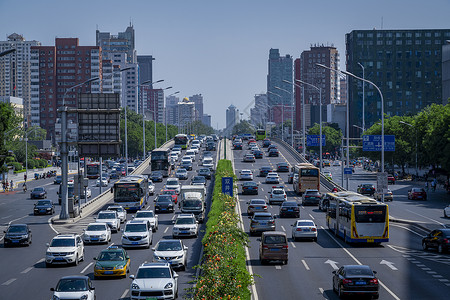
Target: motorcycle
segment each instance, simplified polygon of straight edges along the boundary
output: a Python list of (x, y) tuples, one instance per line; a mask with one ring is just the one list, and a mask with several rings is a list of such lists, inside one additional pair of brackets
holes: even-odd
[(24, 194), (27, 190), (27, 187), (24, 183), (23, 188), (23, 189)]

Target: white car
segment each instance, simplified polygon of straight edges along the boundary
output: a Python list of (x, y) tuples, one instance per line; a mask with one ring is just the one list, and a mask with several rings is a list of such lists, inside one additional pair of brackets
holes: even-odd
[(177, 161), (179, 157), (179, 154), (177, 152), (173, 152), (173, 151), (169, 154), (169, 158), (172, 158), (176, 160), (174, 161)]
[(448, 205), (448, 206), (444, 208), (444, 216), (448, 218), (449, 216), (450, 218), (450, 205)]
[(253, 180), (253, 174), (251, 170), (250, 170), (245, 169), (240, 171), (239, 180)]
[[(108, 186), (108, 182), (106, 178), (107, 177), (102, 177), (101, 183), (103, 188), (104, 187)], [(97, 187), (100, 186), (100, 178), (96, 180), (96, 185)]]
[(178, 178), (168, 178), (166, 182), (165, 189), (175, 190), (178, 195), (180, 192), (181, 187)]
[(118, 232), (120, 229), (120, 220), (116, 211), (111, 211), (105, 210), (107, 211), (100, 211), (95, 219), (96, 221), (97, 222), (102, 223), (106, 223), (110, 227), (113, 232)]
[(152, 180), (150, 178), (148, 181), (148, 191), (150, 195), (154, 195), (155, 190), (155, 186)]
[(51, 243), (47, 243), (47, 248), (45, 262), (47, 268), (53, 264), (71, 264), (78, 265), (79, 262), (85, 259), (84, 254), (84, 244), (80, 235), (76, 234), (63, 234), (55, 236), (52, 240)]
[(336, 160), (335, 160), (332, 165), (333, 166), (340, 166), (340, 161)]
[(136, 275), (129, 275), (132, 280), (130, 289), (131, 293), (131, 300), (141, 300), (150, 299), (152, 298), (145, 295), (164, 295), (164, 297), (158, 299), (176, 299), (178, 296), (178, 274), (174, 271), (169, 263), (144, 263), (138, 267)]
[(205, 157), (202, 162), (202, 166), (207, 167), (211, 170), (213, 170), (214, 166), (213, 158), (209, 157)]
[(193, 158), (189, 155), (185, 155), (185, 157), (184, 155), (181, 161), (181, 163), (184, 161), (188, 161), (192, 163), (193, 162)]
[(193, 214), (180, 214), (176, 219), (174, 222), (172, 233), (173, 238), (179, 237), (182, 236), (190, 236), (197, 237), (198, 235), (198, 222)]
[(87, 276), (65, 276), (60, 279), (56, 287), (49, 290), (53, 291), (53, 295), (52, 299), (73, 299), (92, 300), (96, 299), (95, 290), (89, 277)]
[(292, 225), (292, 239), (295, 241), (301, 238), (304, 238), (313, 239), (313, 241), (317, 241), (317, 227), (315, 223), (311, 220), (298, 220)]
[(109, 227), (106, 223), (99, 223), (95, 222), (97, 223), (89, 223), (86, 229), (84, 229), (83, 238), (84, 243), (107, 243), (111, 241), (111, 231)]
[(127, 222), (124, 227), (122, 236), (121, 243), (123, 247), (144, 247), (148, 249), (152, 243), (152, 229), (148, 221), (140, 220), (133, 220)]
[(123, 223), (126, 221), (127, 217), (127, 212), (122, 206), (118, 205), (111, 205), (113, 206), (108, 206), (107, 210), (116, 211), (119, 218), (122, 224)]
[(287, 196), (285, 191), (283, 187), (273, 187), (269, 193), (270, 193), (269, 200), (269, 205), (276, 202), (279, 203), (285, 202), (287, 200)]
[(332, 173), (329, 171), (322, 171), (322, 174), (329, 179), (332, 180)]
[(81, 191), (81, 199), (85, 199), (85, 193), (87, 197), (87, 198), (91, 198), (92, 194), (91, 189), (88, 187), (86, 187), (86, 193), (85, 190), (82, 186)]
[(276, 173), (271, 172), (269, 173), (268, 173), (265, 179), (265, 183), (276, 183), (276, 184), (280, 183), (280, 179), (278, 174)]
[(199, 152), (199, 150), (200, 146), (198, 145), (199, 146), (195, 145), (192, 145), (190, 149), (194, 151), (195, 151), (196, 154), (200, 153)]
[(153, 262), (169, 262), (173, 268), (179, 268), (184, 271), (187, 265), (187, 253), (188, 247), (184, 245), (181, 240), (169, 240), (163, 239), (158, 242), (156, 246), (151, 249), (154, 251), (153, 256)]
[(152, 210), (143, 210), (136, 212), (136, 213), (133, 219), (134, 220), (143, 221), (147, 221), (149, 222), (153, 232), (155, 232), (158, 228), (158, 215), (154, 214), (154, 211)]

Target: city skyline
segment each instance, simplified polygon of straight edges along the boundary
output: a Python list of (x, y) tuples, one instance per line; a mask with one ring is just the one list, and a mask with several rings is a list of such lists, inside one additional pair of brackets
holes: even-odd
[[(233, 103), (248, 119), (250, 103), (254, 100), (254, 94), (266, 93), (267, 61), (270, 48), (279, 49), (281, 55), (289, 54), (295, 59), (313, 44), (334, 45), (341, 54), (341, 68), (345, 67), (345, 34), (354, 30), (379, 28), (388, 29), (439, 29), (448, 27), (446, 16), (450, 3), (441, 0), (423, 11), (423, 1), (379, 1), (375, 3), (362, 3), (358, 1), (301, 3), (296, 1), (278, 1), (276, 11), (269, 1), (260, 1), (213, 3), (206, 1), (175, 1), (175, 3), (139, 1), (124, 14), (120, 9), (120, 1), (114, 1), (89, 3), (88, 7), (81, 5), (74, 6), (67, 15), (67, 3), (46, 0), (42, 1), (5, 2), (0, 4), (3, 40), (12, 33), (22, 34), (27, 41), (36, 40), (44, 46), (53, 46), (55, 38), (79, 38), (81, 46), (95, 46), (96, 31), (116, 33), (124, 30), (131, 22), (136, 32), (136, 49), (138, 55), (151, 55), (155, 58), (153, 76), (155, 80), (162, 79), (180, 93), (180, 98), (201, 93), (204, 98), (204, 112), (212, 115), (212, 127), (225, 128), (225, 112), (227, 107)], [(19, 19), (14, 12), (22, 13)], [(327, 10), (322, 10), (325, 3)]]

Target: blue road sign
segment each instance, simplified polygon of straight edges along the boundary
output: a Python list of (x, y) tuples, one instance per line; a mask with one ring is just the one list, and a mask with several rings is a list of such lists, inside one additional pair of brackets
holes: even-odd
[[(307, 146), (319, 146), (319, 135), (307, 135), (307, 141), (306, 139)], [(326, 139), (325, 135), (322, 135), (322, 146), (325, 146), (326, 144)]]
[(344, 170), (344, 174), (352, 174), (352, 168), (348, 167), (349, 168), (345, 167)]
[[(363, 151), (381, 151), (381, 135), (364, 135), (363, 138)], [(384, 151), (395, 151), (395, 136), (393, 135), (385, 135), (384, 138)]]
[(233, 197), (233, 177), (222, 177), (222, 193), (227, 194), (232, 197)]

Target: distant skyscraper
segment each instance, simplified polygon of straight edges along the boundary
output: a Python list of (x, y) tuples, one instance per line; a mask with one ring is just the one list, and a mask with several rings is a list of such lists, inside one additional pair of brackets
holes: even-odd
[(190, 96), (189, 99), (192, 103), (194, 101), (196, 113), (195, 111), (196, 116), (196, 120), (197, 120), (201, 121), (203, 116), (203, 96), (200, 94), (195, 94), (197, 95)]
[(202, 123), (207, 126), (211, 127), (211, 115), (205, 114), (204, 114), (202, 118)]
[(148, 87), (144, 86), (142, 89), (142, 95), (144, 103), (144, 110), (146, 119), (154, 120), (158, 123), (164, 123), (164, 91), (161, 89), (152, 89)]
[[(152, 70), (152, 64), (153, 60), (156, 60), (150, 55), (138, 55), (137, 58), (137, 62), (139, 66), (139, 83), (145, 82), (148, 81), (152, 82), (153, 81)], [(152, 86), (149, 87), (153, 88)]]
[[(30, 52), (31, 46), (39, 46), (41, 42), (35, 41), (26, 41), (24, 37), (16, 33), (13, 33), (7, 37), (7, 41), (0, 41), (0, 53), (9, 49), (16, 49), (16, 51), (0, 58), (0, 96), (9, 96), (23, 98), (23, 114), (29, 126), (31, 122), (31, 94), (36, 95), (36, 91), (31, 89), (31, 71)], [(35, 125), (39, 125), (36, 122)]]
[(230, 105), (227, 110), (226, 113), (226, 126), (225, 130), (229, 136), (231, 134), (234, 127), (238, 122), (239, 124), (239, 110), (234, 105)]
[(450, 94), (450, 41), (448, 40), (447, 40), (445, 45), (442, 46), (442, 94), (443, 104), (445, 105), (449, 102)]
[(268, 101), (267, 94), (259, 94), (255, 95), (255, 104), (254, 108), (251, 108), (251, 122), (256, 126), (265, 126), (265, 125), (268, 121), (267, 116), (268, 118)]
[(111, 35), (110, 32), (101, 32), (98, 30), (96, 30), (96, 45), (101, 46), (104, 53), (108, 53), (123, 52), (127, 54), (127, 63), (136, 63), (135, 36), (134, 28), (132, 24), (126, 28), (125, 32), (119, 32), (118, 35)]
[(167, 124), (169, 124), (178, 126), (178, 106), (179, 98), (175, 96), (169, 96), (171, 97), (166, 97), (166, 112)]
[[(346, 35), (346, 67), (348, 71), (358, 76), (362, 76), (362, 69), (360, 63), (365, 69), (365, 78), (376, 84), (381, 90), (384, 100), (384, 113), (391, 116), (414, 115), (432, 103), (442, 103), (442, 46), (450, 37), (450, 29), (422, 29), (418, 30), (354, 30)], [(362, 126), (362, 81), (349, 77), (349, 83), (350, 135), (354, 137), (361, 135), (358, 129), (351, 125)], [(365, 127), (367, 128), (378, 122), (381, 118), (381, 99), (376, 90), (365, 84)]]
[(180, 132), (189, 133), (190, 133), (189, 125), (194, 121), (195, 115), (195, 103), (190, 101), (187, 97), (182, 100), (182, 101), (178, 103), (178, 116)]

